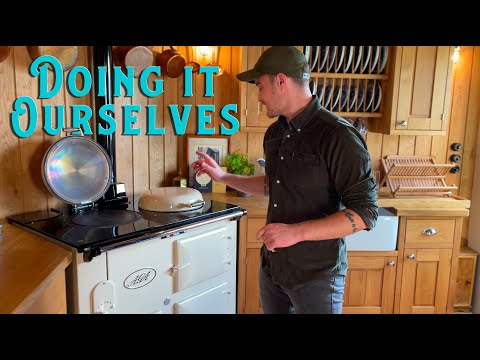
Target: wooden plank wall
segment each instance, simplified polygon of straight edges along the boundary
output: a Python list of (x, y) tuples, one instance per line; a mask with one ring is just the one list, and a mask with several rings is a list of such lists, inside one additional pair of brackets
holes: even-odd
[[(216, 111), (212, 114), (213, 124), (217, 130), (221, 122), (219, 114), (221, 108), (229, 103), (240, 104), (239, 84), (234, 75), (241, 70), (240, 46), (220, 46), (219, 62), (225, 70), (222, 76), (214, 78), (214, 98), (203, 97), (205, 84), (203, 75), (194, 75), (193, 97), (183, 97), (183, 76), (175, 79), (164, 77), (164, 93), (156, 98), (145, 98), (137, 91), (133, 98), (115, 97), (117, 164), (117, 178), (126, 184), (128, 195), (132, 201), (142, 191), (152, 188), (169, 185), (180, 167), (186, 175), (188, 166), (184, 159), (185, 136), (175, 136), (168, 104), (178, 104), (180, 108), (186, 104), (214, 104)], [(16, 46), (9, 57), (0, 64), (0, 179), (0, 222), (4, 222), (7, 215), (21, 212), (46, 209), (55, 206), (57, 200), (47, 191), (41, 179), (41, 161), (44, 153), (56, 139), (44, 134), (38, 125), (34, 136), (21, 140), (12, 133), (9, 120), (13, 102), (18, 96), (27, 95), (35, 99), (38, 95), (38, 82), (27, 73), (31, 61), (24, 46)], [(480, 47), (470, 47), (462, 46), (460, 58), (454, 70), (449, 136), (440, 137), (428, 136), (385, 135), (368, 131), (366, 137), (374, 169), (381, 169), (380, 158), (389, 154), (409, 155), (435, 155), (439, 162), (448, 162), (451, 154), (450, 143), (461, 142), (464, 146), (459, 153), (462, 157), (460, 174), (449, 174), (447, 183), (455, 183), (459, 188), (458, 195), (470, 199), (477, 144), (477, 131), (479, 124), (480, 105), (478, 101), (480, 89)], [(263, 134), (239, 132), (230, 138), (231, 151), (235, 150), (249, 153), (251, 159), (260, 157)], [(121, 106), (125, 104), (140, 104), (143, 110), (139, 114), (138, 127), (143, 128), (140, 136), (122, 136)], [(165, 126), (166, 136), (146, 136), (146, 104), (157, 104), (156, 124), (158, 128)], [(74, 98), (64, 88), (55, 99), (37, 101), (41, 104), (65, 104), (67, 109), (73, 103), (92, 105), (89, 98)], [(193, 106), (187, 128), (187, 134), (195, 134), (197, 130), (197, 112)], [(78, 65), (88, 66), (89, 52), (87, 47), (80, 47)], [(152, 51), (161, 52), (169, 46), (151, 46)], [(177, 46), (182, 54), (187, 54), (187, 46)], [(468, 226), (467, 219), (462, 233), (467, 234)], [(383, 119), (368, 119), (369, 124)], [(236, 118), (240, 118), (240, 107)], [(69, 112), (66, 119), (70, 120)]]

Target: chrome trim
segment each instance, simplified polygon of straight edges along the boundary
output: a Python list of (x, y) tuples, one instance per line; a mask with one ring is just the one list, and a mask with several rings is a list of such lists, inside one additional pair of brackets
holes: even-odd
[[(183, 226), (178, 227), (163, 231), (160, 231), (150, 234), (119, 242), (108, 246), (98, 247), (99, 253), (101, 253), (109, 251), (136, 243), (141, 242), (155, 238), (159, 236), (168, 234), (192, 229), (208, 224), (237, 217), (239, 218), (245, 215), (247, 212), (243, 210), (215, 218), (201, 221)], [(86, 249), (85, 248), (85, 252), (92, 251), (92, 248)], [(96, 254), (95, 256), (100, 254)]]

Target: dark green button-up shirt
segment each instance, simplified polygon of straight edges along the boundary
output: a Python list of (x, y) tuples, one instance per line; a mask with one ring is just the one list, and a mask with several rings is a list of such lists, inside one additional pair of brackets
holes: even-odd
[[(313, 101), (289, 123), (282, 115), (268, 129), (264, 138), (265, 167), (270, 196), (267, 215), (267, 223), (280, 223), (293, 224), (323, 218), (346, 207), (356, 212), (364, 221), (369, 230), (375, 226), (378, 213), (377, 197), (369, 153), (364, 139), (350, 123), (333, 113), (327, 111), (320, 104), (316, 96)], [(311, 241), (303, 241), (286, 248), (277, 248), (274, 254), (262, 246), (262, 267), (278, 283), (289, 288), (294, 288), (314, 279), (337, 274), (346, 275), (348, 265), (346, 245), (343, 237), (329, 240)]]

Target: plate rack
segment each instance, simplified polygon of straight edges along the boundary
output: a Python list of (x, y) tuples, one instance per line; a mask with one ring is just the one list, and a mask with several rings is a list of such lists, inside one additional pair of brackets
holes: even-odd
[(383, 186), (386, 182), (389, 187), (393, 197), (411, 195), (421, 195), (448, 196), (452, 195), (452, 190), (458, 189), (456, 185), (447, 186), (445, 180), (445, 175), (456, 164), (436, 164), (434, 156), (410, 156), (388, 155), (381, 160), (385, 171), (385, 175), (379, 186)]

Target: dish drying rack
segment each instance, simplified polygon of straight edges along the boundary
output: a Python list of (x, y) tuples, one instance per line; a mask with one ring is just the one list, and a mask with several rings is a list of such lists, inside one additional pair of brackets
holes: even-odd
[(381, 159), (385, 171), (385, 175), (379, 186), (382, 186), (387, 183), (394, 197), (402, 195), (423, 195), (446, 196), (452, 196), (452, 190), (458, 189), (456, 185), (447, 186), (445, 180), (445, 174), (456, 164), (436, 164), (434, 156), (409, 156), (389, 155)]

